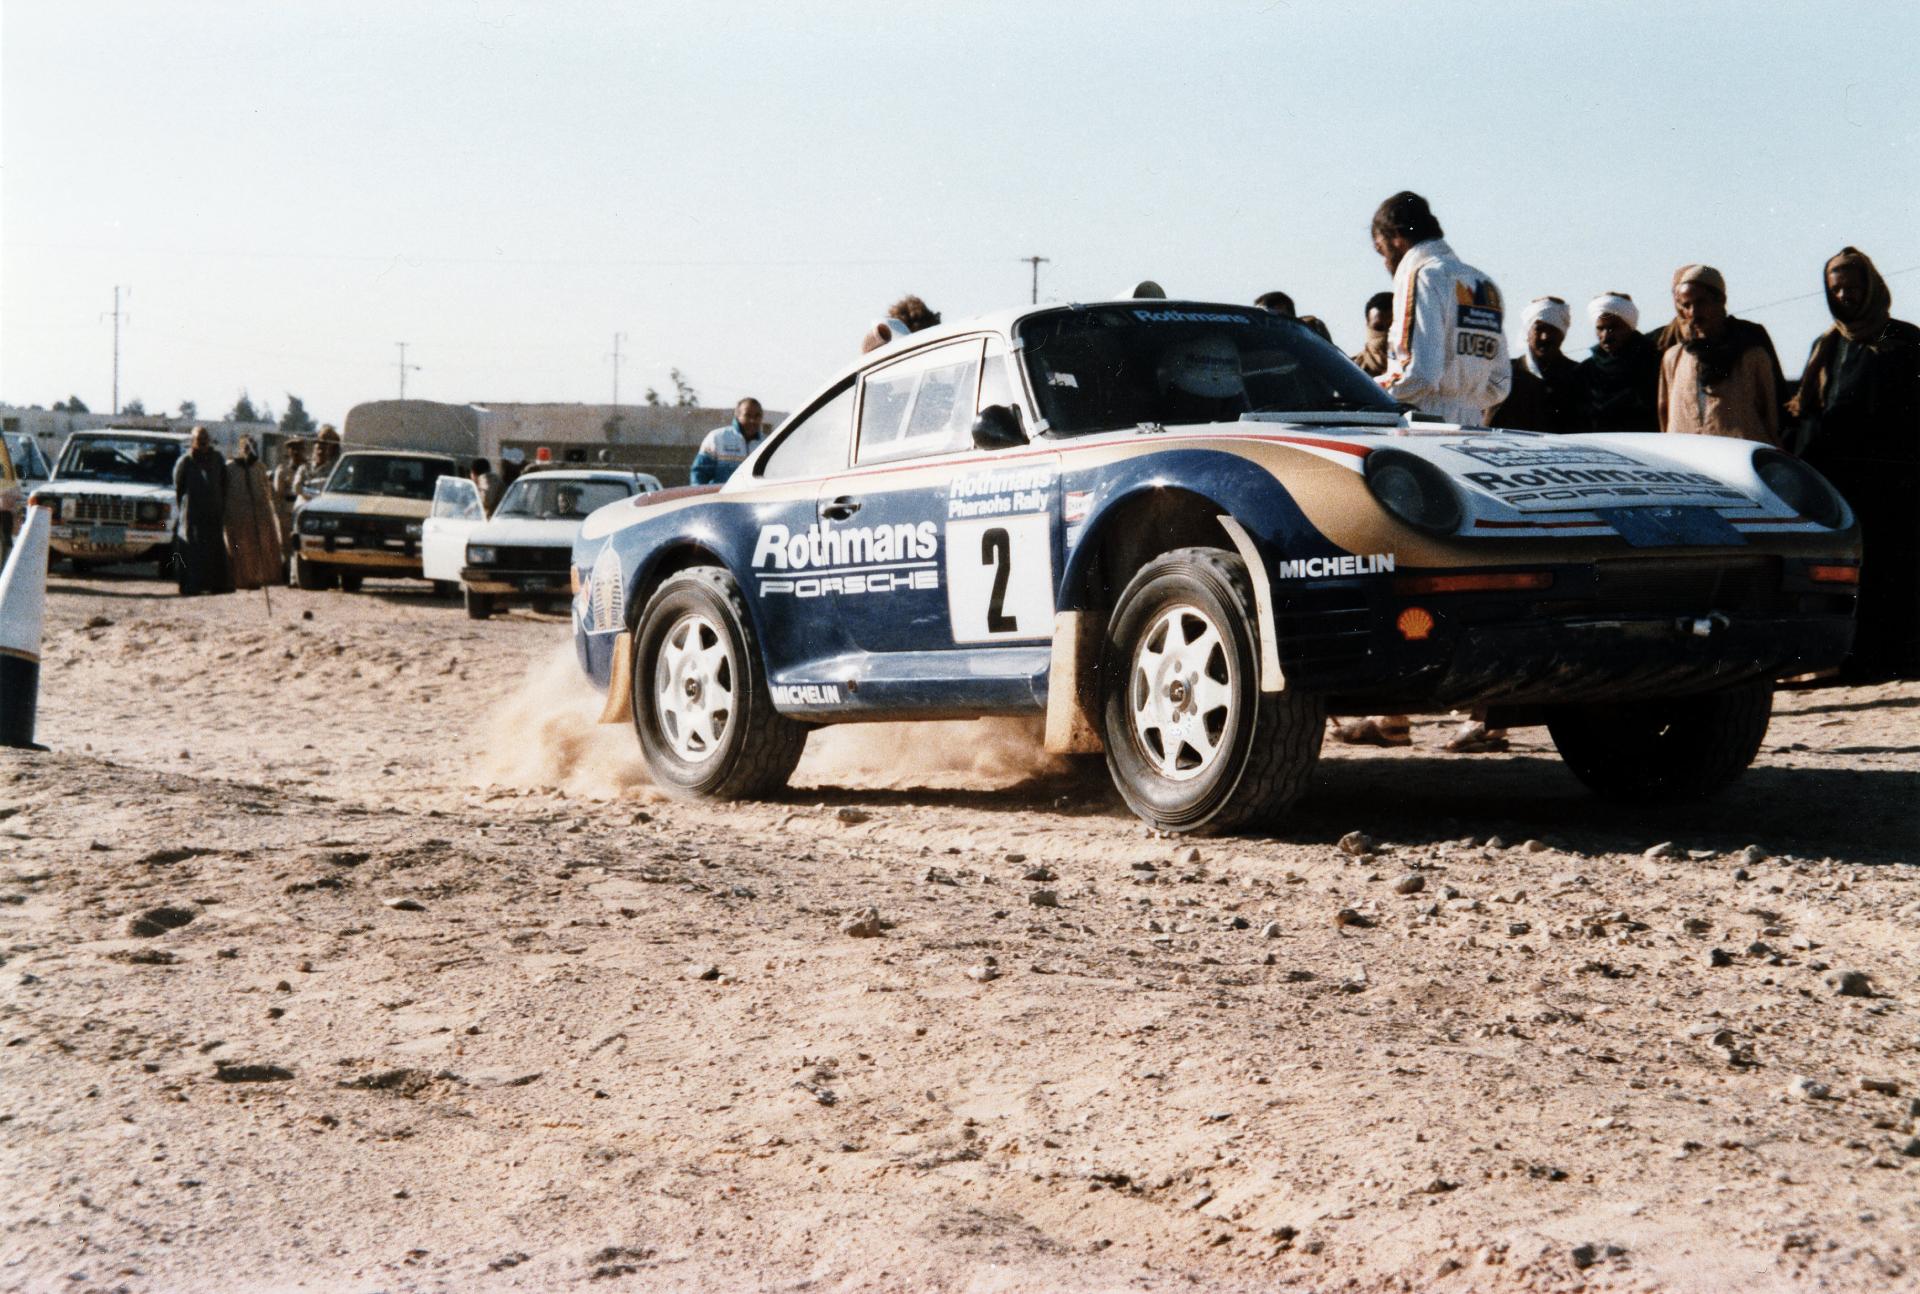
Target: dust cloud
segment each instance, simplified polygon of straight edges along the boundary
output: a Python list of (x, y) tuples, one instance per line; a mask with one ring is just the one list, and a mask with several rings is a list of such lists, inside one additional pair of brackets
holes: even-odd
[[(630, 724), (598, 724), (604, 700), (580, 672), (570, 644), (534, 658), (519, 686), (492, 710), (485, 723), (473, 773), (476, 785), (552, 791), (597, 799), (655, 795)], [(796, 785), (875, 789), (998, 789), (1067, 771), (1067, 760), (1044, 753), (1042, 719), (1001, 717), (976, 720), (845, 724), (813, 731), (793, 780)]]

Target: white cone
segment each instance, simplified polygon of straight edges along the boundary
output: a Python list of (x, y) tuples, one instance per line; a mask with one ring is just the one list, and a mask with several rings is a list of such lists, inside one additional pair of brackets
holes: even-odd
[(0, 575), (0, 746), (32, 747), (36, 714), (40, 651), (42, 642), (51, 515), (46, 506), (30, 507), (23, 531)]

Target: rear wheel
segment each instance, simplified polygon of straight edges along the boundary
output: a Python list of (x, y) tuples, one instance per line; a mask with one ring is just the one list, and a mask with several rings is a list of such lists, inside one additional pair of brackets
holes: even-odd
[(310, 591), (322, 591), (332, 587), (336, 576), (331, 569), (317, 565), (303, 558), (295, 557), (295, 575), (297, 584), (300, 589)]
[(1102, 711), (1108, 768), (1123, 798), (1136, 814), (1160, 830), (1214, 833), (1282, 815), (1305, 790), (1318, 757), (1324, 726), (1324, 704), (1317, 698), (1292, 692), (1266, 693), (1258, 690), (1256, 617), (1243, 561), (1217, 548), (1188, 548), (1167, 554), (1144, 567), (1123, 590), (1110, 621), (1101, 678), (1108, 680)]
[(1592, 790), (1608, 799), (1644, 803), (1688, 801), (1706, 798), (1736, 779), (1756, 757), (1770, 723), (1772, 684), (1760, 682), (1713, 694), (1617, 704), (1565, 707), (1548, 719), (1548, 730), (1567, 767)]
[(764, 664), (736, 581), (721, 567), (693, 567), (667, 578), (650, 599), (636, 627), (631, 687), (634, 721), (648, 769), (661, 788), (689, 796), (722, 799), (754, 798), (782, 789), (803, 751), (808, 728), (778, 713), (773, 707)]
[(476, 620), (485, 620), (491, 617), (495, 608), (494, 600), (491, 594), (476, 592), (470, 589), (464, 592), (465, 608), (468, 618)]

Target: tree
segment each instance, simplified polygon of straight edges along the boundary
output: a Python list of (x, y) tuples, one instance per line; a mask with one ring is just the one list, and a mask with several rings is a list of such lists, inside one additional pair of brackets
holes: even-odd
[(189, 398), (180, 402), (179, 407), (179, 417), (184, 420), (190, 420), (197, 417), (197, 403)]
[(132, 416), (145, 416), (146, 412), (143, 401), (137, 397), (126, 402), (120, 411), (123, 415)]
[(251, 401), (247, 392), (243, 388), (234, 405), (225, 418), (230, 421), (251, 423), (261, 421), (260, 414)]
[(58, 401), (52, 407), (53, 411), (76, 413), (90, 413), (88, 406), (76, 395), (70, 395), (66, 401)]
[(661, 405), (662, 401), (659, 393), (654, 387), (648, 387), (644, 394), (644, 400), (647, 405), (656, 407)]
[(288, 406), (285, 413), (279, 421), (279, 430), (290, 435), (307, 436), (313, 434), (317, 429), (317, 425), (305, 409), (303, 402), (299, 396), (287, 393)]
[(699, 396), (679, 369), (673, 367), (670, 371), (670, 379), (675, 387), (675, 403), (677, 407), (696, 407), (699, 403)]

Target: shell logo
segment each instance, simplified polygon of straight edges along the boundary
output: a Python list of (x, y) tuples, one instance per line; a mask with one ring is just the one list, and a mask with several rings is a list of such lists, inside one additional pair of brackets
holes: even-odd
[(1414, 606), (1403, 609), (1399, 614), (1396, 621), (1396, 627), (1404, 639), (1411, 642), (1423, 641), (1429, 638), (1435, 625), (1435, 620), (1431, 613), (1420, 607)]

